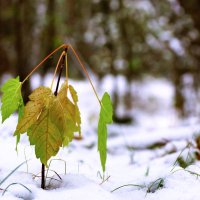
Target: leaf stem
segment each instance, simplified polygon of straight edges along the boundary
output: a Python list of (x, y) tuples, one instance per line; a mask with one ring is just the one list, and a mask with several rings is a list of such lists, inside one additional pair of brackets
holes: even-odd
[[(34, 68), (27, 76), (22, 82), (21, 84), (25, 84), (24, 83), (38, 68), (51, 56), (56, 52), (62, 48), (66, 49), (65, 50), (65, 52), (63, 51), (60, 57), (55, 70), (53, 80), (51, 85), (51, 89), (52, 89), (54, 80), (55, 80), (56, 73), (60, 62), (60, 60), (64, 54), (65, 56), (67, 52), (68, 47), (69, 48), (71, 48), (73, 53), (74, 53), (74, 54), (83, 70), (91, 85), (97, 99), (101, 107), (101, 105), (102, 105), (97, 93), (94, 86), (88, 73), (86, 69), (86, 68), (81, 61), (80, 57), (78, 55), (73, 47), (69, 44), (70, 45), (66, 44), (64, 44), (60, 46), (53, 51), (47, 56), (36, 66)], [(68, 80), (67, 63), (67, 59), (66, 62), (66, 79)]]
[(53, 86), (53, 85), (56, 75), (58, 69), (60, 64), (61, 60), (66, 53), (64, 52), (66, 51), (63, 51), (60, 56), (55, 69), (52, 82), (51, 85), (51, 91)]
[(98, 96), (94, 86), (88, 73), (86, 69), (86, 68), (81, 61), (81, 60), (75, 50), (71, 45), (69, 45), (69, 49), (70, 47), (71, 49), (78, 61), (83, 70), (91, 85), (96, 97), (100, 104), (101, 107), (102, 104)]
[(67, 52), (65, 56), (65, 60), (66, 74), (66, 79), (67, 91), (68, 89), (68, 63)]
[(68, 48), (68, 45), (66, 44), (64, 44), (60, 46), (53, 51), (47, 56), (36, 66), (34, 68), (27, 76), (22, 82), (22, 84), (37, 70), (46, 60), (56, 52), (62, 48)]

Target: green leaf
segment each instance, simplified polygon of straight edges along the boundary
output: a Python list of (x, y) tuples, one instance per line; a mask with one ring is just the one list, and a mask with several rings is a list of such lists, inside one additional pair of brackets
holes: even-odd
[(107, 155), (107, 124), (111, 124), (112, 123), (113, 111), (112, 103), (110, 97), (108, 93), (104, 93), (104, 94), (101, 101), (101, 107), (99, 119), (98, 126), (98, 150), (100, 154), (101, 165), (102, 167), (103, 172), (105, 172), (105, 167)]
[(2, 122), (3, 122), (12, 114), (17, 110), (20, 109), (21, 101), (22, 101), (21, 88), (22, 85), (20, 81), (19, 82), (19, 77), (15, 78), (12, 78), (5, 82), (1, 88), (2, 93), (3, 91), (2, 100), (2, 105), (1, 109), (2, 117)]
[(18, 121), (21, 120), (22, 116), (23, 118), (24, 110), (24, 103), (22, 98), (21, 98), (19, 103), (18, 112)]
[[(20, 121), (23, 116), (24, 112), (24, 103), (22, 98), (21, 98), (18, 110), (18, 123)], [(18, 132), (14, 133), (16, 134), (16, 151), (18, 151), (17, 146), (18, 148), (18, 144), (20, 140), (20, 133), (16, 133)]]

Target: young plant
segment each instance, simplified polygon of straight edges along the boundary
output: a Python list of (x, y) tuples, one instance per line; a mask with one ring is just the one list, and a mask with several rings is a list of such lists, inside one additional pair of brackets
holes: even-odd
[[(27, 133), (31, 145), (35, 145), (35, 154), (37, 158), (39, 158), (42, 164), (42, 172), (41, 187), (45, 190), (45, 167), (48, 167), (48, 162), (50, 158), (58, 153), (60, 147), (68, 146), (73, 139), (75, 131), (81, 135), (81, 118), (78, 106), (78, 96), (73, 86), (68, 84), (68, 72), (67, 53), (70, 48), (72, 50), (89, 81), (100, 105), (100, 113), (98, 125), (98, 150), (100, 154), (101, 164), (103, 172), (105, 172), (107, 149), (107, 124), (112, 123), (113, 110), (111, 101), (108, 93), (104, 93), (102, 100), (100, 100), (94, 87), (87, 71), (76, 52), (71, 45), (66, 45), (64, 44), (48, 55), (43, 61), (38, 64), (24, 80), (20, 82), (19, 77), (10, 79), (2, 86), (1, 91), (3, 92), (2, 99), (2, 106), (1, 110), (2, 114), (2, 123), (16, 111), (18, 112), (18, 123), (14, 135), (17, 136), (17, 145), (21, 134)], [(39, 86), (30, 94), (28, 103), (24, 106), (23, 99), (21, 93), (23, 84), (33, 73), (36, 70), (52, 55), (60, 49), (63, 49), (54, 72), (52, 83), (50, 87)], [(64, 66), (66, 67), (66, 79), (58, 91), (60, 79)], [(56, 89), (53, 93), (52, 89), (55, 79), (58, 70), (59, 70), (59, 74)], [(72, 100), (70, 100), (69, 95), (70, 95)]]

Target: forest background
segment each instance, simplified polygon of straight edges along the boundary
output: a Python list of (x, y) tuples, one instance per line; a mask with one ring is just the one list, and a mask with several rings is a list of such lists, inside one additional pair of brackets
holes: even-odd
[[(19, 75), (22, 81), (36, 64), (57, 47), (64, 43), (70, 43), (77, 51), (86, 66), (89, 66), (91, 73), (95, 75), (99, 82), (107, 75), (111, 75), (114, 80), (122, 76), (126, 83), (126, 90), (124, 95), (120, 95), (118, 81), (113, 82), (115, 91), (112, 97), (116, 109), (118, 106), (119, 102), (123, 102), (125, 110), (123, 116), (115, 112), (115, 121), (120, 122), (128, 122), (132, 120), (132, 116), (129, 116), (128, 112), (134, 105), (134, 95), (131, 91), (131, 86), (134, 81), (141, 80), (146, 76), (163, 77), (168, 79), (174, 85), (174, 105), (176, 109), (181, 117), (186, 117), (192, 113), (197, 112), (196, 108), (190, 109), (186, 106), (186, 102), (184, 90), (189, 84), (198, 99), (198, 95), (200, 68), (200, 5), (198, 0), (113, 0), (56, 0), (0, 0), (0, 74), (2, 78), (5, 73), (10, 73), (14, 76)], [(56, 55), (47, 61), (39, 72), (43, 78), (56, 64), (58, 58)], [(82, 80), (83, 76), (79, 70), (75, 70), (77, 63), (75, 59), (68, 64), (71, 66), (70, 77)], [(24, 86), (25, 98), (30, 94), (30, 82)]]

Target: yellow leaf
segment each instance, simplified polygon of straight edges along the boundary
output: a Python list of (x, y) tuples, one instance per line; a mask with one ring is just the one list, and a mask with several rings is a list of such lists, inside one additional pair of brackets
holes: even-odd
[(17, 134), (26, 132), (29, 127), (36, 122), (40, 115), (42, 111), (45, 107), (48, 102), (45, 101), (49, 101), (49, 97), (53, 95), (50, 89), (45, 87), (40, 87), (36, 89), (35, 89), (29, 97), (30, 100), (26, 105), (24, 109), (24, 113), (22, 118), (20, 119), (15, 132), (15, 136)]
[(38, 120), (31, 127), (28, 131), (27, 133), (29, 137), (30, 143), (35, 146), (35, 151), (36, 157), (40, 159), (41, 162), (47, 166), (47, 162), (51, 157), (56, 155), (62, 145), (62, 139), (63, 137), (59, 129), (56, 125), (51, 119), (49, 109), (50, 108), (46, 108), (41, 114)]
[[(66, 146), (73, 138), (74, 132), (77, 132), (78, 130), (76, 124), (76, 119), (75, 115), (76, 111), (75, 105), (71, 102), (67, 96), (67, 86), (66, 81), (62, 86), (56, 98), (55, 103), (56, 104), (54, 108), (56, 109), (57, 107), (57, 112), (56, 110), (57, 116), (61, 119), (65, 119), (64, 127), (62, 127), (64, 131), (63, 146)], [(61, 123), (62, 120), (60, 120)]]
[(33, 92), (29, 97), (30, 101), (26, 105), (24, 110), (24, 114), (17, 126), (16, 134), (27, 132), (28, 136), (29, 136), (30, 144), (35, 146), (35, 151), (36, 157), (40, 159), (41, 162), (47, 166), (47, 162), (51, 157), (56, 155), (60, 147), (68, 145), (71, 140), (73, 139), (74, 133), (78, 131), (78, 123), (81, 121), (77, 121), (76, 113), (77, 105), (72, 103), (67, 96), (67, 85), (65, 81), (56, 97), (49, 88), (44, 87), (40, 87), (33, 91)]
[(75, 108), (74, 112), (75, 112), (74, 114), (75, 122), (78, 129), (79, 135), (81, 135), (81, 128), (80, 124), (81, 126), (81, 121), (80, 110), (79, 110), (77, 102), (78, 102), (78, 98), (77, 93), (74, 88), (70, 85), (69, 86), (69, 90), (72, 98), (74, 102), (74, 108), (75, 106), (74, 110)]

